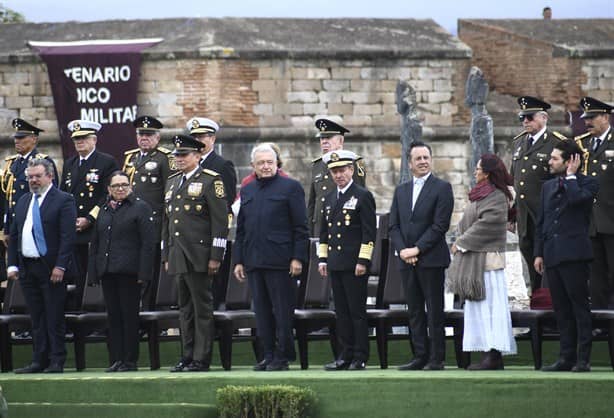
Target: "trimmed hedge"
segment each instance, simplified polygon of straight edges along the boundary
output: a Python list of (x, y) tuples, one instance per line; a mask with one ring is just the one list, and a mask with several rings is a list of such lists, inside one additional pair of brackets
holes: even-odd
[(220, 418), (306, 418), (314, 416), (316, 399), (315, 393), (311, 389), (288, 385), (235, 386), (231, 385), (217, 389), (217, 400)]

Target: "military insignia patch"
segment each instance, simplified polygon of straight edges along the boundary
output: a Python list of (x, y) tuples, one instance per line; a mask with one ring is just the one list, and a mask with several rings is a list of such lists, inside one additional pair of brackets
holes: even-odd
[(352, 196), (349, 200), (344, 203), (343, 208), (344, 209), (346, 209), (355, 210), (358, 202), (358, 199), (354, 196)]
[(214, 183), (215, 194), (217, 198), (224, 198), (225, 196), (225, 191), (223, 183), (221, 180), (215, 180)]
[(156, 169), (158, 164), (157, 163), (156, 161), (148, 161), (145, 165), (145, 169), (149, 171)]
[(606, 150), (605, 153), (606, 158), (610, 159), (613, 158), (614, 158), (614, 150)]
[(203, 183), (197, 182), (193, 182), (195, 183), (191, 183), (188, 185), (188, 189), (187, 191), (188, 195), (193, 197), (198, 196), (202, 193), (203, 187)]
[(169, 167), (172, 171), (176, 171), (177, 170), (176, 166), (176, 162), (174, 156), (170, 155), (168, 157), (169, 163)]
[(358, 176), (363, 177), (365, 176), (365, 171), (364, 162), (362, 159), (355, 161)]

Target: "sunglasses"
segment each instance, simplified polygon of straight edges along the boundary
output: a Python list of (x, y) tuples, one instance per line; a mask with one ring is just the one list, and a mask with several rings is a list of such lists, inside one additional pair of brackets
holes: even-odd
[(533, 121), (534, 117), (534, 115), (532, 114), (528, 115), (519, 115), (519, 121), (523, 122), (525, 118), (529, 121)]

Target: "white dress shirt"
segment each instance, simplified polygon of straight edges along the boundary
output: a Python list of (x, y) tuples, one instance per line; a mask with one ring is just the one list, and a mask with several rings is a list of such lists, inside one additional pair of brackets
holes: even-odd
[(430, 171), (428, 174), (422, 177), (414, 177), (412, 180), (413, 185), (412, 200), (412, 211), (415, 206), (416, 202), (423, 187), (425, 183), (431, 174)]

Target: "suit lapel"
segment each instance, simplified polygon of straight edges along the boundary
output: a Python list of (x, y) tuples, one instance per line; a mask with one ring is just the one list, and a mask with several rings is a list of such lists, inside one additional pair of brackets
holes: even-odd
[[(415, 203), (414, 207), (412, 211), (412, 216), (414, 212), (415, 213), (421, 202), (425, 200), (431, 192), (433, 180), (434, 175), (431, 173), (428, 178), (423, 185), (419, 195)], [(413, 178), (412, 180), (411, 189), (413, 194)], [(410, 199), (410, 207), (413, 197), (413, 196)]]
[[(595, 151), (594, 155), (596, 156), (601, 154), (607, 149), (612, 136), (612, 128), (610, 128), (609, 132), (605, 135), (604, 139), (601, 143), (598, 149)], [(591, 142), (592, 144), (592, 140), (591, 138)]]
[[(335, 195), (335, 203), (333, 209), (333, 214), (335, 214), (342, 209), (344, 204), (353, 196), (354, 187), (353, 183), (343, 194), (340, 199), (336, 197), (336, 192)], [(335, 192), (339, 191), (335, 188)]]

